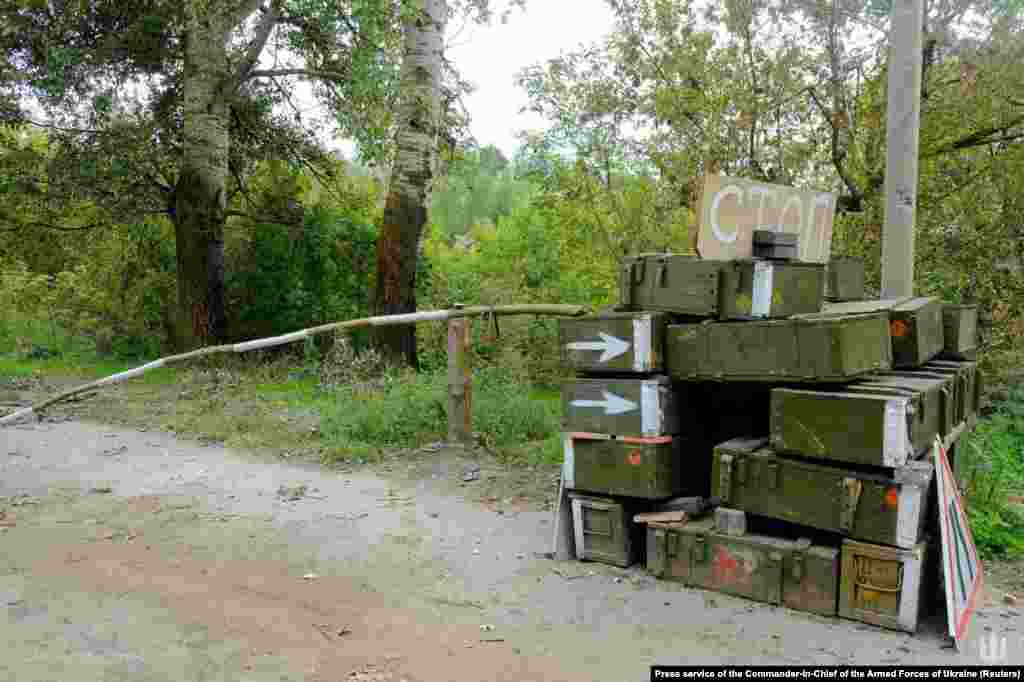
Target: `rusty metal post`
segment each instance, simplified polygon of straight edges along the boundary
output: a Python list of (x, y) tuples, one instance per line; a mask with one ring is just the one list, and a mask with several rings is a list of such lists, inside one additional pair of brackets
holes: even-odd
[[(471, 399), (472, 389), (472, 378), (469, 358), (470, 320), (464, 317), (449, 319), (448, 336), (448, 377), (449, 399), (448, 422), (448, 439), (451, 444), (472, 445)], [(462, 305), (455, 305), (455, 309), (461, 309)]]

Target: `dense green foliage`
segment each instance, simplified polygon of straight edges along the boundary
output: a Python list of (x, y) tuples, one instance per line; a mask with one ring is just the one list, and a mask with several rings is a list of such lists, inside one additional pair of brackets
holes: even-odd
[(1007, 400), (997, 405), (994, 414), (980, 422), (976, 429), (958, 445), (958, 456), (967, 457), (968, 465), (964, 474), (968, 511), (975, 542), (982, 554), (989, 557), (997, 556), (1024, 557), (1024, 458), (1024, 386), (1017, 386), (1010, 390)]

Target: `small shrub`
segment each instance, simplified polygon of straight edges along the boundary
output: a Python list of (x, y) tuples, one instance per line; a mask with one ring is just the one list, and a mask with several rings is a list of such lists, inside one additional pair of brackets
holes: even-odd
[(387, 367), (387, 363), (382, 354), (372, 347), (358, 351), (348, 335), (338, 334), (331, 348), (325, 355), (319, 365), (319, 374), (320, 386), (326, 390), (336, 390), (346, 385), (382, 388)]
[(559, 429), (558, 415), (548, 402), (531, 399), (529, 385), (517, 382), (511, 372), (501, 367), (491, 367), (478, 370), (474, 374), (473, 415), (473, 427), (481, 436), (486, 445), (497, 447), (513, 447), (534, 441), (543, 440)]
[(417, 374), (410, 371), (389, 373), (382, 379), (384, 386), (380, 388), (363, 385), (345, 385), (337, 388), (335, 410), (324, 417), (321, 430), (328, 441), (338, 445), (357, 444), (402, 447), (414, 447), (424, 441), (441, 437), (447, 430), (446, 410), (444, 405), (446, 383), (444, 375)]

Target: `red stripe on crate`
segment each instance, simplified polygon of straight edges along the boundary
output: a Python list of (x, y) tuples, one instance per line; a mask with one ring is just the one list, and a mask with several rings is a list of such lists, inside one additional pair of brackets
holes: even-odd
[(674, 437), (670, 436), (642, 437), (626, 437), (586, 432), (570, 432), (569, 435), (573, 440), (616, 440), (630, 444), (660, 444), (671, 443)]

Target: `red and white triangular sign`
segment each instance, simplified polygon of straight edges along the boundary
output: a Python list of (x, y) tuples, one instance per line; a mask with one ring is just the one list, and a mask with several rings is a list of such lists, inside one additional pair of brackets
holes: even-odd
[(933, 454), (936, 476), (942, 559), (949, 633), (960, 649), (968, 630), (968, 625), (984, 585), (983, 569), (974, 544), (958, 488), (940, 439), (936, 437), (933, 449)]

